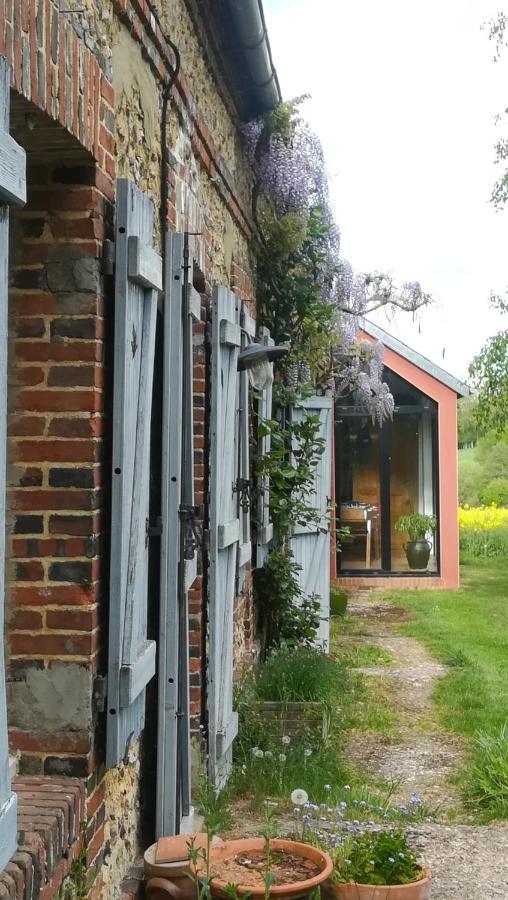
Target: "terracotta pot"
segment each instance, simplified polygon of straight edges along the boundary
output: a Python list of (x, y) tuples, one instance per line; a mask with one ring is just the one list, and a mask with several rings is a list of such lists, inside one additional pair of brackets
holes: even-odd
[(196, 896), (196, 885), (188, 878), (183, 878), (172, 880), (160, 877), (150, 878), (145, 887), (145, 897), (149, 900), (195, 900)]
[(386, 886), (349, 883), (328, 882), (324, 893), (331, 900), (430, 900), (431, 875), (429, 871), (422, 868), (422, 878), (409, 884)]
[[(270, 889), (270, 897), (298, 898), (308, 896), (320, 885), (330, 878), (333, 867), (332, 861), (328, 854), (310, 845), (283, 839), (274, 839), (270, 841), (270, 850), (280, 850), (312, 860), (319, 866), (321, 871), (313, 878), (303, 881), (280, 885), (272, 885)], [(210, 854), (210, 864), (213, 870), (214, 862), (233, 857), (242, 852), (257, 851), (263, 850), (265, 843), (263, 838), (228, 841), (224, 842), (221, 846), (213, 847)], [(249, 886), (238, 884), (237, 888), (239, 897), (249, 894), (253, 898), (264, 898), (265, 892), (264, 883), (258, 887)], [(211, 878), (211, 888), (213, 896), (218, 897), (226, 896), (227, 883), (217, 878)]]

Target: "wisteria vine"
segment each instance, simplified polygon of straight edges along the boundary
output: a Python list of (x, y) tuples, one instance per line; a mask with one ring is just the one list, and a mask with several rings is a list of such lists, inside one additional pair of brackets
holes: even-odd
[(340, 234), (330, 207), (328, 180), (322, 146), (316, 135), (297, 113), (302, 97), (281, 106), (267, 116), (253, 120), (245, 126), (244, 132), (247, 155), (254, 169), (253, 216), (258, 229), (259, 285), (259, 319), (276, 333), (275, 338), (289, 340), (291, 351), (285, 374), (288, 384), (333, 381), (339, 394), (352, 394), (356, 404), (380, 422), (393, 413), (393, 399), (383, 379), (382, 347), (357, 340), (361, 319), (382, 306), (413, 312), (432, 300), (417, 281), (397, 286), (390, 275), (383, 273), (357, 273), (340, 255)]

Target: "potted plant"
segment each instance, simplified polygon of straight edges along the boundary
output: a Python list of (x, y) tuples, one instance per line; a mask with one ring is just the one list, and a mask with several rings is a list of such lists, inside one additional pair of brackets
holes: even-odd
[(310, 896), (316, 889), (331, 877), (333, 866), (330, 856), (320, 848), (304, 843), (282, 839), (255, 838), (227, 841), (210, 849), (209, 871), (211, 896), (223, 898), (231, 895), (230, 885), (235, 885), (235, 896), (239, 898), (250, 896), (254, 900), (271, 897), (298, 898)]
[(436, 519), (434, 516), (416, 513), (399, 517), (394, 526), (397, 532), (407, 533), (409, 540), (404, 546), (408, 563), (411, 569), (421, 570), (427, 568), (432, 544), (427, 539), (428, 534), (434, 532), (436, 525)]
[(368, 831), (361, 834), (346, 837), (342, 846), (334, 852), (334, 868), (331, 881), (327, 885), (328, 893), (339, 900), (427, 900), (430, 896), (430, 872), (418, 863), (408, 844), (403, 830), (387, 830)]

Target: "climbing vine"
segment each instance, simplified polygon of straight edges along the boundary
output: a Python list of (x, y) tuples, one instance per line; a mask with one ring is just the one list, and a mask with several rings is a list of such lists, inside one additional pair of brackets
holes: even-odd
[[(257, 578), (257, 595), (263, 621), (265, 651), (286, 628), (300, 630), (302, 641), (317, 629), (316, 610), (302, 597), (290, 548), (290, 536), (295, 524), (320, 524), (311, 499), (316, 464), (323, 451), (319, 419), (306, 410), (297, 418), (290, 413), (309, 391), (333, 389), (340, 394), (353, 394), (355, 402), (380, 423), (393, 412), (393, 399), (383, 379), (382, 347), (357, 341), (361, 317), (382, 306), (415, 311), (432, 300), (416, 281), (397, 286), (389, 275), (381, 273), (357, 274), (340, 255), (340, 235), (330, 208), (327, 173), (321, 144), (299, 113), (302, 96), (247, 124), (245, 131), (246, 149), (255, 174), (252, 213), (256, 228), (255, 249), (258, 275), (257, 312), (258, 323), (269, 328), (276, 344), (286, 343), (289, 353), (277, 366), (273, 419), (257, 422), (257, 436), (271, 435), (271, 456), (255, 461), (256, 476), (270, 480), (270, 510), (274, 528), (274, 546)], [(295, 605), (305, 614), (295, 623)]]

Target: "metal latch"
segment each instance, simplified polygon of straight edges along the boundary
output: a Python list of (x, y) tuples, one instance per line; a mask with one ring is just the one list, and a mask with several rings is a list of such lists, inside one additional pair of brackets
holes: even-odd
[(239, 503), (243, 511), (246, 512), (250, 509), (250, 483), (248, 479), (242, 478), (238, 478), (233, 487), (233, 493), (238, 493), (239, 497)]
[(179, 511), (183, 534), (183, 557), (188, 560), (192, 560), (197, 549), (201, 543), (202, 535), (202, 529), (196, 524), (196, 518), (203, 518), (204, 513), (204, 509), (202, 505), (197, 506), (191, 505), (181, 505)]

